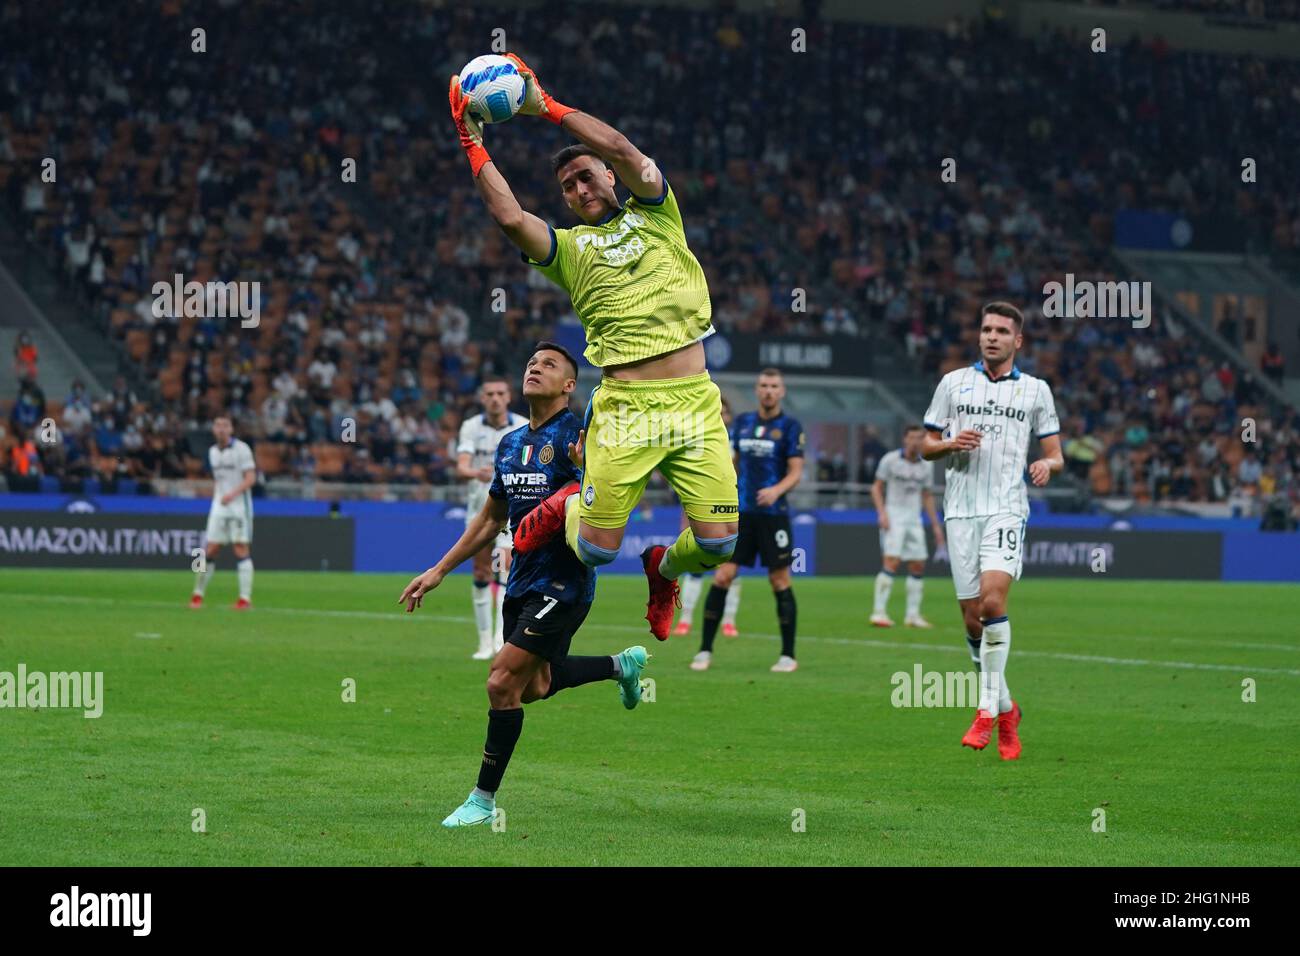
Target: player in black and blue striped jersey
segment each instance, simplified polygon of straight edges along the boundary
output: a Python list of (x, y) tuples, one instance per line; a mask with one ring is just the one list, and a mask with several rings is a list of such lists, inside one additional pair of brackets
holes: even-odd
[[(523, 704), (550, 697), (563, 689), (602, 680), (617, 680), (624, 706), (632, 710), (640, 700), (640, 676), (648, 658), (644, 646), (633, 646), (614, 656), (570, 656), (570, 641), (585, 619), (595, 592), (596, 572), (577, 558), (561, 536), (537, 550), (516, 556), (510, 567), (503, 610), (505, 643), (493, 660), (486, 685), (490, 703), (488, 730), (477, 785), (463, 805), (442, 821), (445, 828), (469, 826), (493, 819), (496, 794), (522, 729)], [(577, 361), (562, 346), (542, 341), (526, 366), (522, 392), (529, 406), (529, 424), (504, 435), (498, 444), (488, 500), (457, 542), (437, 564), (412, 580), (399, 599), (409, 612), (422, 605), (422, 597), (441, 583), (445, 575), (490, 543), (508, 521), (511, 528), (548, 496), (581, 476), (583, 434), (581, 422), (568, 410), (569, 397), (577, 385)]]
[(786, 390), (780, 370), (768, 367), (760, 372), (755, 388), (760, 409), (737, 416), (731, 426), (731, 439), (737, 474), (739, 506), (739, 535), (732, 558), (715, 571), (714, 581), (705, 601), (702, 646), (690, 665), (693, 670), (707, 670), (711, 663), (713, 644), (729, 591), (739, 566), (752, 566), (756, 558), (761, 557), (774, 592), (783, 648), (772, 672), (790, 672), (798, 669), (794, 656), (796, 609), (789, 570), (793, 560), (793, 538), (786, 494), (802, 480), (805, 436), (801, 423), (784, 412), (782, 405)]

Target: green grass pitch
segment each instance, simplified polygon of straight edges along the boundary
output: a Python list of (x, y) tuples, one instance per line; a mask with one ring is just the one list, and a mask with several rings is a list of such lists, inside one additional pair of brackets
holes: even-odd
[[(409, 575), (258, 573), (254, 613), (231, 612), (235, 576), (228, 566), (215, 578), (202, 612), (185, 607), (192, 577), (182, 573), (7, 571), (0, 575), (0, 671), (104, 671), (105, 703), (99, 720), (71, 710), (0, 709), (0, 865), (451, 864), (1279, 865), (1300, 863), (1299, 652), (1293, 586), (1023, 579), (1012, 591), (1009, 685), (1024, 708), (1024, 758), (1012, 764), (959, 746), (970, 709), (892, 707), (893, 672), (967, 670), (968, 660), (949, 581), (931, 577), (924, 607), (934, 631), (867, 629), (870, 578), (797, 578), (800, 671), (769, 674), (777, 653), (773, 600), (761, 577), (746, 578), (736, 640), (719, 639), (711, 672), (688, 670), (699, 634), (658, 644), (642, 630), (644, 584), (640, 579), (606, 576), (574, 653), (609, 653), (638, 642), (650, 647), (656, 700), (625, 712), (612, 682), (577, 688), (527, 707), (523, 734), (499, 796), (505, 827), (447, 832), (437, 824), (474, 785), (486, 726), (485, 665), (474, 661), (468, 577), (451, 577), (414, 616), (402, 615), (394, 601)], [(356, 680), (356, 703), (341, 700), (344, 678)], [(193, 832), (194, 809), (204, 811), (207, 832)], [(1255, 702), (1242, 701), (1245, 678), (1255, 680)]]

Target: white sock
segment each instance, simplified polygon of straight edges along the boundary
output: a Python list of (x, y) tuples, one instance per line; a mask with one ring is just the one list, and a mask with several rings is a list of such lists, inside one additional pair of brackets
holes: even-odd
[(906, 617), (911, 618), (919, 615), (923, 589), (923, 578), (909, 575), (906, 581)]
[(881, 615), (885, 613), (887, 605), (892, 589), (894, 575), (882, 570), (876, 577), (873, 615)]
[(479, 581), (473, 581), (472, 586), (472, 602), (476, 626), (479, 637), (480, 651), (489, 649), (492, 640), (493, 628), (493, 616), (492, 595), (489, 585), (485, 583), (481, 586)]
[(680, 621), (691, 622), (693, 611), (702, 589), (702, 577), (697, 574), (687, 574), (679, 578), (681, 603)]
[(740, 577), (736, 577), (728, 589), (724, 609), (722, 624), (725, 625), (729, 624), (734, 626), (736, 615), (739, 607), (741, 583)]
[(216, 570), (215, 562), (208, 560), (204, 572), (196, 572), (195, 579), (195, 584), (193, 593), (198, 595), (203, 596), (210, 581)]
[(253, 583), (254, 565), (252, 559), (248, 557), (237, 562), (237, 569), (239, 596), (243, 600), (251, 602), (251, 596)]
[(505, 598), (505, 587), (493, 582), (488, 590), (493, 594), (493, 602), (495, 606), (495, 617), (492, 644), (493, 652), (498, 651), (504, 646), (504, 629), (503, 606)]
[(981, 651), (980, 672), (980, 709), (996, 715), (1011, 709), (1009, 690), (1005, 680), (1005, 671), (1011, 639), (1011, 631), (1008, 618), (1002, 617), (984, 623)]

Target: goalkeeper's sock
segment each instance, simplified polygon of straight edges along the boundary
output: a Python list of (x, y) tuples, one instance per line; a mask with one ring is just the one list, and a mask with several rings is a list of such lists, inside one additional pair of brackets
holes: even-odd
[(711, 586), (705, 600), (703, 617), (701, 650), (711, 652), (727, 597), (727, 589), (722, 588), (715, 584)]
[(524, 708), (519, 707), (505, 710), (489, 709), (488, 731), (477, 785), (480, 791), (494, 796), (499, 788), (514, 749), (521, 734), (524, 717)]
[(598, 656), (569, 656), (550, 663), (551, 678), (550, 687), (542, 699), (549, 699), (561, 690), (589, 683), (613, 679), (618, 676), (614, 658), (608, 655)]
[(688, 527), (681, 532), (673, 545), (666, 549), (659, 566), (659, 572), (665, 579), (674, 580), (684, 573), (699, 573), (716, 568), (729, 559), (734, 549), (737, 538), (736, 534), (711, 538), (697, 538), (692, 529)]
[(214, 561), (208, 560), (205, 565), (205, 569), (200, 572), (196, 572), (195, 579), (195, 584), (193, 593), (202, 596), (206, 593), (206, 589), (216, 570), (216, 565)]

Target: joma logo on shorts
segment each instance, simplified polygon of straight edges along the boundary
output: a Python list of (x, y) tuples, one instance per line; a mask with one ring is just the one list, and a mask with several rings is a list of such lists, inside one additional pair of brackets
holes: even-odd
[(725, 514), (738, 513), (739, 509), (738, 505), (712, 505), (710, 513), (713, 514)]

